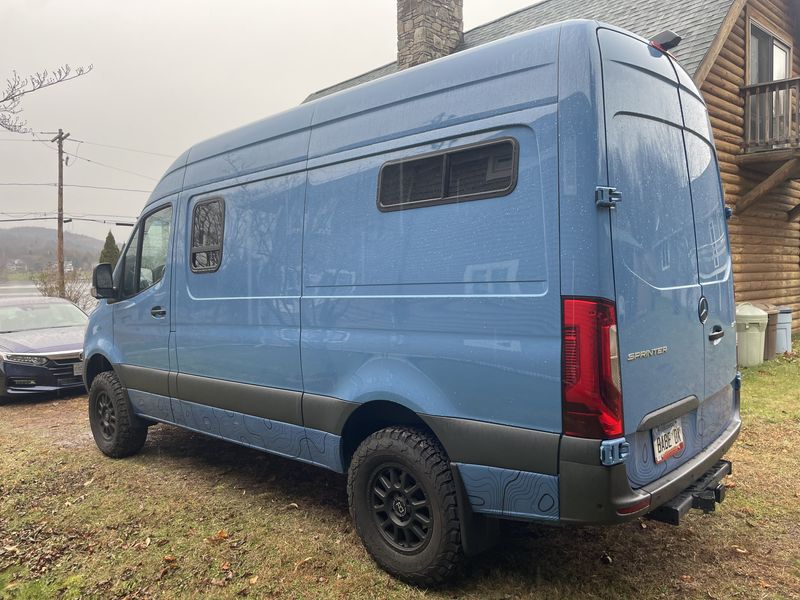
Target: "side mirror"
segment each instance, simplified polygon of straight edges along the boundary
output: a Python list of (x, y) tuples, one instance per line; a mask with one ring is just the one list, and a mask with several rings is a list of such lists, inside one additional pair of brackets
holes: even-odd
[(105, 298), (112, 299), (116, 297), (116, 291), (113, 284), (113, 274), (111, 265), (108, 263), (101, 263), (96, 266), (93, 272), (92, 281), (92, 296), (97, 299), (101, 299)]

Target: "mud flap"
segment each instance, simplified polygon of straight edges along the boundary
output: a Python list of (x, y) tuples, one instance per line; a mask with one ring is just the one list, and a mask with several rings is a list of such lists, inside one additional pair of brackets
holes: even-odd
[(500, 520), (485, 515), (477, 514), (473, 511), (458, 469), (455, 465), (451, 465), (451, 470), (456, 488), (458, 513), (461, 529), (461, 539), (464, 556), (475, 556), (495, 546), (499, 540), (500, 528)]

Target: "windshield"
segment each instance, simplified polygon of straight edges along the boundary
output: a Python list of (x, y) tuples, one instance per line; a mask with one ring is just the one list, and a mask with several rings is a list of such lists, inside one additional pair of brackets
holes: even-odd
[(32, 330), (86, 325), (88, 318), (81, 310), (72, 304), (62, 303), (55, 303), (51, 304), (37, 304), (6, 306), (0, 306), (0, 333), (6, 333)]

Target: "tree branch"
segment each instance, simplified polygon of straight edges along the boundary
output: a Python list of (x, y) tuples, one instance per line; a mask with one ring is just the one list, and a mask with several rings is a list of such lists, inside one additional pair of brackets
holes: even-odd
[(20, 105), (22, 97), (33, 92), (80, 77), (88, 73), (93, 69), (93, 64), (86, 67), (81, 66), (74, 69), (66, 64), (51, 72), (45, 70), (34, 73), (27, 77), (21, 77), (16, 71), (12, 71), (11, 77), (7, 78), (5, 89), (0, 95), (0, 128), (15, 132), (26, 132), (25, 121), (18, 116), (22, 109)]

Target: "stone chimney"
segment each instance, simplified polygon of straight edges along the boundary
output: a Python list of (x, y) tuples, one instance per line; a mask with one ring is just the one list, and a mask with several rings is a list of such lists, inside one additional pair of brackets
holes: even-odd
[(463, 41), (463, 0), (397, 0), (398, 24), (398, 51), (397, 60), (399, 69), (409, 68), (451, 54)]

